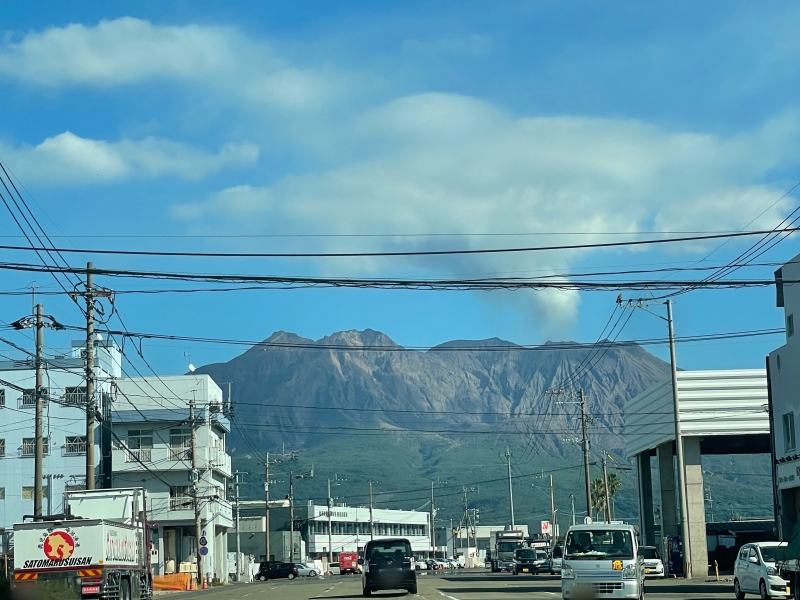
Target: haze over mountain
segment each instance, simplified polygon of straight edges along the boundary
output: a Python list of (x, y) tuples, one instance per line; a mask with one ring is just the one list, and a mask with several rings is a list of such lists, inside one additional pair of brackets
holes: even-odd
[[(481, 431), (518, 434), (528, 442), (534, 435), (540, 454), (564, 454), (564, 437), (579, 431), (578, 406), (546, 392), (550, 390), (585, 388), (588, 413), (595, 418), (590, 428), (593, 439), (602, 438), (605, 447), (619, 450), (623, 403), (668, 375), (669, 365), (635, 344), (606, 343), (597, 347), (566, 342), (526, 348), (500, 339), (450, 341), (425, 351), (402, 348), (382, 332), (367, 330), (338, 332), (315, 341), (281, 330), (229, 362), (203, 366), (196, 371), (209, 374), (218, 382), (233, 382), (233, 397), (237, 420), (246, 429), (249, 447), (270, 448), (283, 443), (296, 447), (314, 446), (330, 435), (363, 434), (381, 429), (437, 432), (442, 436)], [(241, 428), (233, 433), (233, 446), (245, 447)]]

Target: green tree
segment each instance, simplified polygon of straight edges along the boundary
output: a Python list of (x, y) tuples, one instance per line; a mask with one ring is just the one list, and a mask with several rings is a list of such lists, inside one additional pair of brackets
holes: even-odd
[[(592, 506), (598, 513), (602, 512), (606, 516), (606, 507), (605, 486), (603, 478), (597, 478), (591, 482), (590, 487)], [(613, 504), (613, 499), (616, 494), (622, 487), (622, 482), (619, 476), (614, 473), (608, 474), (608, 484), (609, 498)], [(610, 515), (612, 519), (614, 515)]]

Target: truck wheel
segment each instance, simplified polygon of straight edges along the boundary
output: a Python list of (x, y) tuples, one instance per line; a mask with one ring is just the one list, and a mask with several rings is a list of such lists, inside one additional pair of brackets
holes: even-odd
[(121, 581), (120, 590), (120, 600), (131, 600), (131, 591), (130, 584), (129, 580), (125, 579)]
[(736, 600), (742, 600), (745, 598), (745, 594), (741, 591), (740, 583), (738, 579), (734, 579), (734, 593)]

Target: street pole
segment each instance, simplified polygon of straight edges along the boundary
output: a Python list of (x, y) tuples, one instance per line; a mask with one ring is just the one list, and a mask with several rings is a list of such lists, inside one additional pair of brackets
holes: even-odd
[(198, 467), (196, 435), (195, 406), (194, 400), (189, 400), (189, 422), (191, 429), (191, 459), (193, 483), (193, 504), (195, 519), (196, 541), (197, 571), (197, 578), (198, 588), (202, 588), (202, 564), (201, 545), (202, 531), (201, 512), (199, 492), (199, 480), (200, 476)]
[(584, 390), (581, 388), (579, 392), (581, 417), (582, 435), (582, 444), (585, 479), (586, 505), (587, 509), (587, 515), (590, 519), (592, 516), (591, 485), (591, 477), (589, 459), (590, 444), (587, 432), (587, 420)]
[(373, 484), (371, 480), (369, 482), (369, 496), (370, 500), (369, 507), (370, 531), (370, 540), (374, 539), (373, 529), (374, 531), (373, 514)]
[(236, 576), (236, 581), (241, 582), (242, 567), (241, 562), (241, 549), (240, 526), (240, 515), (239, 486), (239, 474), (238, 470), (235, 474), (235, 498), (236, 508), (235, 517), (236, 539), (236, 563), (237, 567)]
[(606, 523), (611, 523), (610, 512), (610, 497), (608, 485), (607, 462), (606, 453), (604, 452), (602, 460), (603, 478), (604, 484), (605, 506), (604, 514)]
[(554, 492), (553, 477), (551, 473), (549, 477), (550, 485), (551, 514), (551, 536), (555, 539), (557, 536), (557, 527), (555, 523), (555, 513)]
[(576, 526), (575, 502), (575, 498), (573, 494), (570, 494), (572, 513), (572, 520), (571, 522), (572, 526)]
[(87, 262), (86, 303), (86, 360), (85, 365), (86, 387), (86, 468), (86, 490), (95, 490), (95, 466), (94, 449), (95, 427), (95, 402), (94, 398), (95, 390), (94, 363), (94, 303), (93, 262)]
[(328, 570), (330, 570), (330, 566), (333, 561), (332, 542), (332, 519), (331, 515), (332, 509), (331, 484), (330, 479), (328, 479), (328, 512), (327, 516), (328, 524)]
[(671, 366), (672, 390), (676, 452), (679, 484), (679, 491), (681, 518), (681, 531), (682, 545), (684, 552), (684, 574), (687, 579), (692, 578), (691, 567), (691, 544), (688, 519), (688, 510), (686, 494), (686, 485), (684, 451), (682, 438), (678, 389), (677, 366), (672, 307), (672, 300), (666, 300)]
[(265, 561), (270, 561), (270, 517), (269, 494), (269, 452), (266, 453), (265, 470)]
[(291, 470), (290, 473), (289, 494), (290, 512), (290, 563), (294, 563), (294, 498), (293, 477), (293, 473)]
[(433, 553), (432, 555), (435, 560), (435, 521), (434, 498), (434, 482), (431, 482), (431, 504), (430, 515), (431, 537), (431, 548)]
[(506, 455), (507, 463), (508, 479), (509, 493), (510, 509), (511, 529), (515, 531), (515, 516), (514, 512), (513, 491), (513, 485), (511, 467), (511, 460), (512, 456), (507, 447)]
[(44, 453), (43, 420), (43, 338), (44, 327), (43, 318), (43, 308), (42, 304), (37, 304), (35, 318), (35, 341), (36, 345), (35, 356), (35, 446), (34, 501), (34, 517), (42, 517), (43, 493), (43, 461)]

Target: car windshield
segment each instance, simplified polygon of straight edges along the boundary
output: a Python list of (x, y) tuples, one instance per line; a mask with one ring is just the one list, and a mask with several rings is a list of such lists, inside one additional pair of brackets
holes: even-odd
[(516, 558), (526, 560), (534, 560), (537, 556), (537, 551), (532, 549), (517, 549), (516, 552)]
[(536, 559), (539, 560), (546, 560), (548, 557), (546, 552), (541, 550), (536, 550)]
[(773, 546), (765, 547), (761, 546), (760, 549), (764, 562), (776, 562), (776, 551), (778, 548), (777, 546)]
[(642, 556), (645, 560), (660, 560), (660, 556), (656, 547), (640, 547), (640, 552)]
[(404, 559), (412, 557), (412, 553), (410, 543), (402, 540), (379, 543), (373, 544), (369, 551), (369, 560), (372, 562), (392, 560), (394, 562), (403, 562)]
[(498, 542), (497, 546), (499, 552), (513, 552), (521, 546), (521, 542), (517, 541), (507, 541), (503, 542)]
[(588, 560), (615, 559), (633, 559), (633, 546), (630, 532), (625, 530), (591, 529), (593, 530), (584, 530), (572, 531), (568, 534), (565, 545), (566, 559), (584, 559)]

